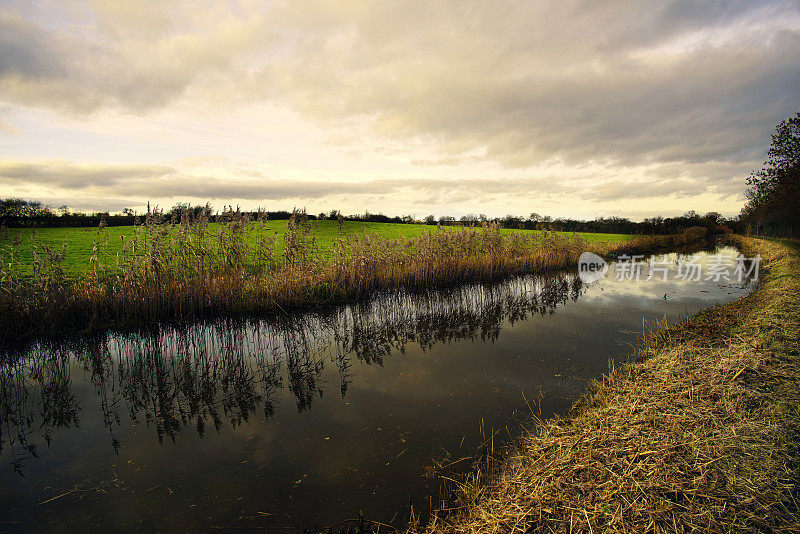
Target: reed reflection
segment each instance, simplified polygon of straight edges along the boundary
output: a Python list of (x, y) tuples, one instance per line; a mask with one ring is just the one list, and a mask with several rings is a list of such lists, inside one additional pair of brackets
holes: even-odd
[(192, 427), (201, 437), (211, 424), (218, 433), (226, 424), (236, 428), (260, 409), (268, 420), (276, 413), (275, 392), (284, 387), (293, 394), (299, 412), (310, 410), (316, 400), (327, 392), (321, 373), (331, 365), (340, 377), (339, 392), (343, 397), (356, 378), (355, 364), (380, 365), (395, 352), (403, 354), (410, 343), (425, 351), (438, 344), (467, 339), (495, 342), (505, 322), (522, 321), (534, 314), (551, 314), (569, 299), (577, 300), (583, 291), (580, 280), (570, 273), (543, 277), (520, 277), (497, 284), (460, 286), (446, 290), (418, 293), (395, 291), (360, 303), (319, 312), (284, 316), (267, 320), (221, 320), (181, 327), (162, 327), (151, 331), (58, 342), (41, 342), (21, 353), (4, 353), (0, 370), (0, 453), (7, 448), (14, 470), (22, 476), (25, 463), (36, 457), (41, 443), (58, 446), (58, 434), (67, 428), (78, 428), (82, 409), (73, 392), (73, 373), (81, 373), (93, 386), (112, 448), (119, 450), (118, 430), (122, 425), (143, 424), (153, 430), (159, 442), (176, 440), (178, 434)]

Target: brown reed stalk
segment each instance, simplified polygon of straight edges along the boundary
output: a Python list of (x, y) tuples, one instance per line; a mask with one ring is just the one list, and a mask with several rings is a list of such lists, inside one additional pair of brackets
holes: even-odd
[(415, 238), (391, 239), (364, 233), (338, 237), (330, 251), (318, 248), (314, 227), (303, 211), (295, 211), (287, 222), (282, 255), (276, 252), (276, 235), (265, 235), (262, 216), (254, 222), (238, 209), (226, 206), (216, 223), (209, 223), (208, 208), (195, 217), (186, 211), (179, 220), (167, 221), (157, 208), (147, 211), (143, 223), (133, 228), (131, 234), (121, 236), (123, 247), (113, 256), (106, 252), (107, 243), (95, 242), (89, 275), (77, 280), (67, 280), (62, 273), (63, 254), (33, 244), (35, 269), (33, 279), (19, 275), (19, 243), (7, 246), (0, 274), (0, 344), (9, 344), (34, 335), (157, 323), (161, 321), (182, 321), (225, 314), (260, 313), (360, 299), (375, 291), (400, 287), (424, 289), (572, 267), (586, 249), (605, 255), (672, 247), (702, 238), (695, 230), (684, 235), (641, 238), (625, 245), (586, 244), (576, 235), (569, 237), (546, 231), (502, 234), (497, 224), (454, 230), (440, 229)]

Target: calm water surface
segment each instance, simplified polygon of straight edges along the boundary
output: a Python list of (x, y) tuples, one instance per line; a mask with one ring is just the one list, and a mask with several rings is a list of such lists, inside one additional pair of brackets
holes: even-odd
[[(362, 304), (262, 321), (223, 321), (128, 335), (110, 335), (56, 344), (44, 343), (4, 363), (0, 375), (0, 528), (15, 531), (154, 530), (196, 531), (214, 527), (308, 527), (328, 525), (363, 514), (373, 520), (403, 525), (412, 506), (418, 514), (439, 503), (440, 482), (434, 466), (454, 462), (448, 470), (468, 469), (484, 437), (496, 431), (495, 443), (517, 437), (537, 402), (543, 418), (566, 412), (590, 381), (608, 370), (609, 362), (624, 363), (642, 334), (643, 322), (667, 318), (671, 323), (707, 307), (741, 298), (753, 286), (726, 282), (674, 280), (674, 264), (668, 280), (616, 281), (614, 264), (605, 280), (587, 287), (572, 273), (517, 278), (493, 285), (473, 285), (422, 294), (393, 293)], [(718, 254), (731, 266), (737, 251), (725, 247), (701, 255), (705, 266)]]

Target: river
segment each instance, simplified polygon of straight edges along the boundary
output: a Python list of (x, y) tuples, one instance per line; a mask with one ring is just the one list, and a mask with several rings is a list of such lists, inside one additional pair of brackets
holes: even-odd
[[(204, 530), (210, 527), (316, 527), (360, 516), (401, 527), (413, 509), (417, 516), (443, 504), (441, 475), (464, 472), (490, 436), (496, 448), (514, 441), (536, 415), (543, 418), (565, 413), (593, 379), (628, 360), (643, 334), (643, 324), (666, 318), (672, 324), (705, 308), (743, 297), (754, 285), (715, 279), (676, 280), (677, 255), (668, 255), (667, 282), (659, 275), (647, 280), (617, 280), (618, 266), (612, 263), (605, 279), (586, 286), (574, 272), (518, 277), (490, 285), (477, 284), (421, 293), (391, 292), (357, 304), (271, 318), (219, 321), (37, 343), (20, 352), (6, 352), (0, 375), (2, 402), (0, 445), (0, 527), (30, 531)], [(733, 261), (738, 252), (728, 246), (698, 253), (700, 265)]]

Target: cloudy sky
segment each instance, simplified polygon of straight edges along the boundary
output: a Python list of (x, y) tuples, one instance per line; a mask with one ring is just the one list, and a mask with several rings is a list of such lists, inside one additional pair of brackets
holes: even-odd
[(740, 210), (745, 177), (762, 163), (774, 125), (800, 109), (800, 1), (542, 1), (516, 0), (468, 1), (232, 1), (0, 0), (0, 196), (18, 196), (88, 210), (140, 209), (149, 201), (168, 207), (179, 201), (286, 209), (403, 214), (544, 214), (585, 218), (615, 214), (633, 218), (715, 210), (731, 216)]

